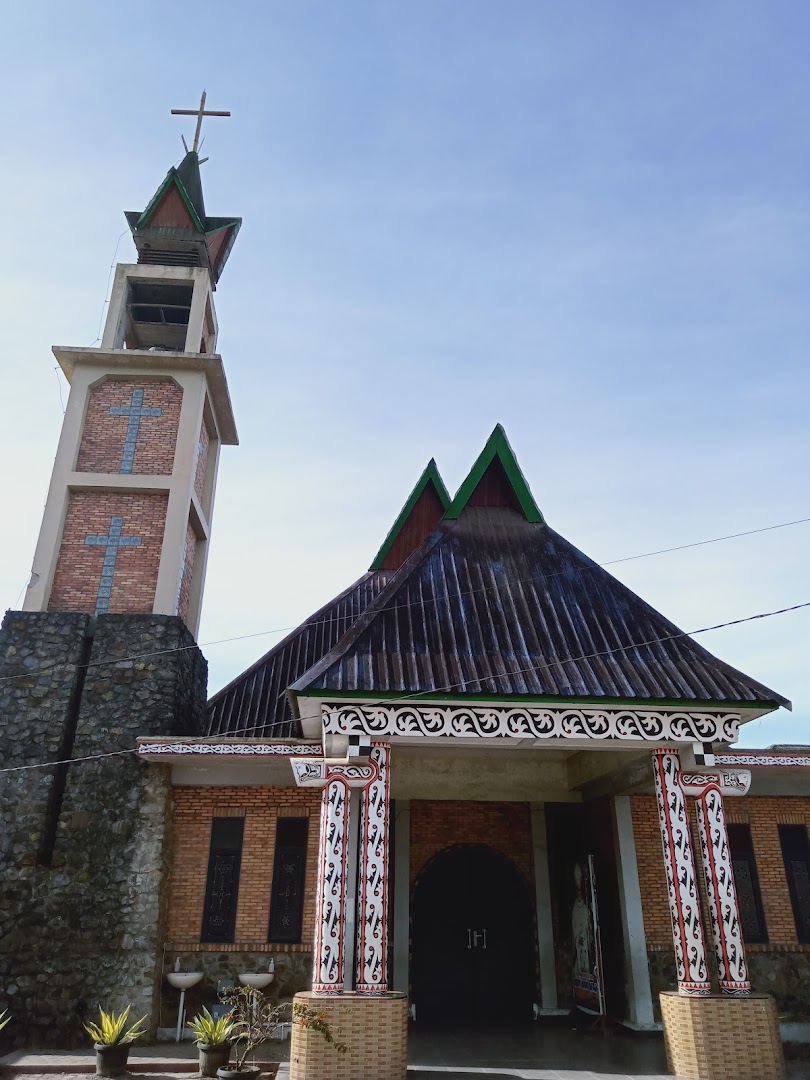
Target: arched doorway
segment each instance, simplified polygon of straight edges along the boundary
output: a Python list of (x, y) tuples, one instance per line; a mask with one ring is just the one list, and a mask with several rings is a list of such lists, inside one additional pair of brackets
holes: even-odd
[(454, 1023), (531, 1020), (535, 983), (535, 949), (529, 890), (511, 861), (489, 846), (476, 844), (451, 847), (435, 856), (422, 870), (413, 889), (412, 908), (412, 999), (416, 1005), (418, 1021)]

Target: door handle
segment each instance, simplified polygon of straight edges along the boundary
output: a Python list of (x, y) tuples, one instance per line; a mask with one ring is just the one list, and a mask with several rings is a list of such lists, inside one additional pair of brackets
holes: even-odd
[(468, 940), (468, 944), (467, 949), (473, 949), (472, 935), (472, 931), (469, 927), (467, 930)]
[(486, 950), (487, 948), (487, 932), (484, 928), (481, 932), (483, 940), (483, 949)]

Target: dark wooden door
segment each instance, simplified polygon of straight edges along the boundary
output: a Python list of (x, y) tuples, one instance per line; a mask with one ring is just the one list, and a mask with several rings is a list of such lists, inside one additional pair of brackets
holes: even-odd
[(412, 903), (412, 997), (417, 1007), (417, 1022), (471, 1023), (531, 1019), (534, 996), (534, 938), (528, 889), (511, 862), (486, 845), (464, 845), (450, 848), (431, 860), (416, 882)]

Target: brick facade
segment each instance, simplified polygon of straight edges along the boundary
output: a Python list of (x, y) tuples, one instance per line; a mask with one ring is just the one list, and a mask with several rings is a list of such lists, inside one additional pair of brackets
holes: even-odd
[(180, 585), (178, 608), (178, 614), (185, 620), (187, 619), (197, 542), (197, 536), (191, 523), (189, 522), (186, 533), (184, 567)]
[[(768, 937), (768, 944), (746, 946), (748, 951), (759, 952), (810, 950), (808, 946), (799, 946), (777, 829), (779, 824), (804, 824), (810, 829), (810, 798), (785, 796), (775, 797), (749, 797), (723, 800), (728, 823), (746, 823), (750, 825)], [(639, 795), (631, 797), (632, 812), (646, 935), (648, 948), (672, 948), (672, 936), (657, 809), (654, 796)], [(706, 927), (707, 952), (711, 947), (711, 928)], [(690, 817), (694, 818), (694, 800), (689, 800)], [(692, 825), (693, 843), (696, 838), (694, 819)], [(706, 899), (702, 895), (703, 906), (706, 911)], [(695, 855), (699, 863), (699, 847)]]
[[(174, 835), (175, 855), (170, 890), (167, 939), (169, 949), (181, 950), (200, 941), (212, 823), (213, 817), (244, 816), (245, 822), (234, 945), (198, 945), (201, 950), (252, 950), (267, 949), (276, 826), (278, 817), (309, 817), (303, 926), (301, 948), (310, 951), (314, 937), (315, 891), (321, 797), (320, 790), (274, 787), (211, 788), (207, 787), (179, 787), (174, 789)], [(274, 946), (281, 952), (291, 946)]]
[(413, 800), (411, 804), (410, 819), (410, 882), (412, 887), (420, 872), (431, 858), (446, 848), (460, 844), (488, 844), (512, 861), (528, 884), (533, 883), (533, 869), (530, 810), (527, 803)]
[(139, 536), (142, 542), (136, 547), (121, 547), (118, 552), (108, 611), (112, 613), (144, 614), (152, 612), (163, 540), (168, 496), (161, 494), (77, 491), (70, 496), (48, 610), (95, 613), (106, 547), (86, 544), (88, 535), (103, 536), (109, 534), (112, 516), (122, 516), (124, 536)]
[(181, 388), (172, 380), (118, 379), (105, 381), (93, 389), (89, 397), (76, 468), (80, 472), (119, 473), (130, 419), (125, 415), (110, 415), (110, 408), (124, 408), (129, 407), (134, 389), (143, 389), (143, 407), (161, 409), (161, 416), (145, 416), (141, 418), (132, 467), (124, 471), (136, 474), (167, 475), (172, 474), (183, 393)]
[(205, 487), (205, 480), (207, 471), (208, 455), (210, 443), (210, 436), (204, 420), (203, 422), (198, 443), (195, 477), (195, 491), (198, 498), (202, 504)]

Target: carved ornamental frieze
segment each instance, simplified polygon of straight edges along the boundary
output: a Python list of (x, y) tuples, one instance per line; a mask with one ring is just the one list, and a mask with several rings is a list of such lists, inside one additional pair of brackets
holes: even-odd
[(395, 736), (408, 737), (488, 738), (555, 740), (579, 740), (697, 744), (721, 742), (732, 743), (737, 740), (740, 721), (739, 712), (694, 712), (658, 710), (617, 710), (596, 708), (560, 708), (529, 705), (506, 707), (487, 706), (379, 705), (325, 703), (322, 707), (324, 734), (347, 735), (362, 733), (378, 738)]

